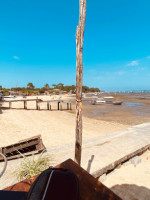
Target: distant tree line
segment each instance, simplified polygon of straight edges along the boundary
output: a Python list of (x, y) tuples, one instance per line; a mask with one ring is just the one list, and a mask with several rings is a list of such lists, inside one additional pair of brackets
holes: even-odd
[[(62, 83), (56, 84), (52, 84), (52, 88), (47, 82), (43, 87), (39, 88), (35, 88), (34, 84), (31, 82), (30, 81), (27, 85), (27, 87), (14, 87), (10, 89), (8, 88), (2, 88), (1, 84), (0, 86), (0, 90), (2, 90), (4, 94), (4, 95), (8, 94), (9, 91), (20, 92), (26, 94), (41, 94), (46, 92), (47, 90), (50, 93), (57, 93), (57, 95), (60, 91), (71, 92), (74, 94), (75, 94), (76, 90), (76, 86), (74, 85), (68, 85), (66, 86)], [(91, 88), (87, 86), (82, 86), (82, 89), (83, 93), (94, 92), (100, 92), (99, 88), (93, 88), (93, 87)]]

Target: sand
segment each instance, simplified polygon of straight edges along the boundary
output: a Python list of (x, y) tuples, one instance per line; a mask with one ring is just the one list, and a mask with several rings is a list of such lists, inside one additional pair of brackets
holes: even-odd
[[(0, 146), (12, 144), (20, 140), (37, 135), (41, 134), (44, 143), (46, 147), (49, 147), (67, 143), (75, 141), (75, 122), (74, 105), (73, 107), (73, 111), (59, 111), (55, 110), (51, 111), (46, 110), (46, 102), (41, 105), (41, 109), (45, 109), (39, 111), (35, 110), (35, 102), (28, 102), (28, 108), (32, 110), (17, 109), (3, 110), (0, 116), (0, 135), (1, 133)], [(113, 122), (109, 122), (92, 119), (83, 116), (83, 140), (85, 139), (104, 134), (108, 134), (114, 132), (122, 130), (129, 126)], [(23, 102), (18, 102), (16, 103), (12, 103), (12, 108), (23, 108)], [(56, 103), (52, 105), (52, 109), (56, 109)], [(53, 97), (41, 97), (43, 99), (49, 99)], [(64, 100), (68, 98), (67, 96), (63, 96)], [(4, 103), (3, 106), (7, 106), (8, 103)], [(66, 108), (66, 105), (64, 103), (63, 108)], [(34, 98), (36, 97), (31, 97)], [(59, 97), (54, 97), (57, 98)]]
[[(46, 103), (41, 106), (41, 109), (45, 109), (40, 111), (35, 110), (35, 102), (28, 103), (29, 110), (19, 109), (24, 107), (22, 102), (20, 103), (13, 103), (12, 106), (13, 109), (2, 109), (2, 114), (0, 114), (0, 147), (15, 143), (20, 140), (40, 134), (42, 135), (43, 142), (46, 147), (47, 148), (64, 144), (72, 142), (75, 142), (75, 107), (73, 104), (73, 111), (57, 111), (56, 103), (51, 106), (56, 110), (50, 111), (46, 111)], [(142, 157), (142, 162), (135, 167), (131, 164), (127, 165), (123, 165), (120, 169), (115, 170), (113, 173), (109, 174), (104, 182), (105, 185), (111, 189), (117, 194), (124, 200), (137, 200), (139, 199), (146, 200), (150, 199), (150, 153), (146, 152)], [(107, 121), (92, 119), (94, 118), (83, 117), (83, 140), (89, 139), (95, 137), (99, 135), (103, 135), (108, 134), (126, 129), (130, 125), (111, 121)], [(7, 179), (3, 180), (0, 185), (0, 189), (4, 188), (14, 183), (13, 176), (10, 170), (14, 168), (20, 162), (16, 160), (14, 161), (9, 161), (9, 166), (7, 170)], [(74, 99), (72, 97), (65, 96), (61, 97), (66, 100)], [(49, 99), (53, 97), (38, 97), (44, 100)], [(59, 96), (55, 96), (55, 99), (59, 99)], [(66, 108), (66, 104), (64, 104), (62, 108)], [(9, 106), (6, 103), (2, 106)], [(28, 97), (31, 98), (37, 98), (35, 97)]]
[(119, 196), (124, 200), (149, 200), (150, 198), (150, 151), (145, 152), (142, 156), (140, 156), (142, 160), (137, 166), (135, 166), (129, 162), (128, 162), (121, 166), (121, 168), (117, 169), (115, 169), (112, 173), (108, 174), (106, 180), (102, 183), (112, 190)]

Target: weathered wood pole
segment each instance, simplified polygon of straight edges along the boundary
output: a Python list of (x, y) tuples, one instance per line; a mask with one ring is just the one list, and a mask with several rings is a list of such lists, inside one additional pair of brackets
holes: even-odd
[(11, 109), (12, 103), (13, 102), (9, 102), (9, 109)]
[(70, 102), (70, 110), (72, 110), (72, 104)]
[(80, 165), (81, 163), (81, 159), (82, 141), (82, 86), (83, 68), (83, 48), (84, 34), (86, 15), (86, 0), (79, 0), (79, 21), (79, 25), (77, 26), (76, 35), (76, 133), (75, 152), (75, 162)]
[(60, 103), (60, 109), (62, 112), (62, 103)]
[(24, 101), (24, 109), (27, 109), (27, 101)]
[(36, 101), (36, 110), (38, 110), (38, 101)]
[(58, 101), (58, 111), (59, 109), (60, 101), (59, 103)]
[(69, 103), (67, 103), (67, 110), (69, 110)]
[(49, 102), (47, 102), (47, 110), (49, 110)]

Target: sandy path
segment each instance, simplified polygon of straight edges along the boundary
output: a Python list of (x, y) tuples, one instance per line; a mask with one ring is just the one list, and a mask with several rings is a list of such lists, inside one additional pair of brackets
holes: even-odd
[[(12, 144), (19, 140), (34, 136), (40, 134), (41, 134), (44, 143), (46, 147), (53, 146), (70, 142), (74, 141), (75, 129), (75, 115), (64, 111), (47, 111), (25, 110), (14, 110), (3, 110), (3, 112), (0, 116), (0, 133), (1, 137), (0, 142), (0, 146)], [(102, 134), (107, 134), (125, 129), (128, 126), (116, 123), (97, 120), (87, 118), (83, 118), (83, 139), (90, 138)]]

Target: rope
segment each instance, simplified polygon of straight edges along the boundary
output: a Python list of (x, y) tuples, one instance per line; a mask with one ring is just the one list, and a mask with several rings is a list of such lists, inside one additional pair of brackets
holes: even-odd
[(4, 165), (2, 172), (0, 174), (0, 179), (2, 177), (6, 169), (7, 165), (7, 159), (5, 155), (1, 153), (0, 154), (4, 159), (5, 162)]

